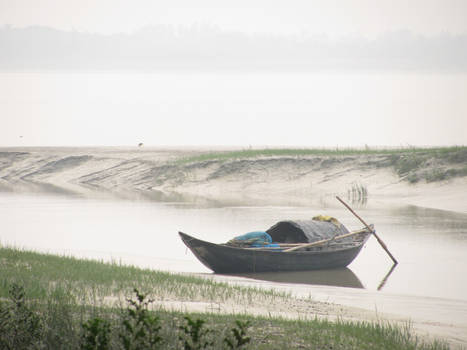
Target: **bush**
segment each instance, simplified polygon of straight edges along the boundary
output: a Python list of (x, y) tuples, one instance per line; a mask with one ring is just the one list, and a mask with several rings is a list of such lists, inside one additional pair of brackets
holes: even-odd
[(444, 180), (447, 178), (447, 173), (444, 171), (440, 169), (435, 169), (433, 170), (425, 173), (425, 178), (427, 182), (432, 182)]
[(81, 348), (85, 350), (106, 350), (110, 349), (110, 323), (106, 320), (98, 318), (94, 318), (82, 324), (84, 334), (82, 335), (83, 340)]
[(250, 342), (251, 338), (246, 336), (246, 331), (249, 326), (250, 326), (250, 322), (248, 321), (243, 322), (239, 320), (235, 320), (236, 324), (237, 327), (232, 328), (231, 331), (233, 336), (233, 340), (227, 337), (223, 340), (229, 348), (230, 349), (234, 350), (235, 349), (241, 349), (243, 345), (245, 345)]
[(145, 300), (146, 296), (142, 294), (135, 288), (134, 289), (137, 300), (127, 299), (129, 306), (126, 310), (126, 315), (124, 315), (122, 320), (123, 330), (120, 336), (125, 350), (156, 349), (158, 343), (162, 342), (162, 339), (159, 334), (161, 327), (159, 324), (159, 318), (148, 312), (148, 307), (154, 300)]
[(184, 347), (185, 350), (196, 350), (207, 349), (213, 346), (213, 341), (209, 339), (209, 335), (212, 331), (203, 327), (205, 321), (201, 319), (192, 320), (188, 315), (184, 317), (186, 324), (179, 327), (183, 331), (183, 335), (178, 338), (183, 341)]
[(404, 155), (399, 157), (395, 162), (395, 168), (398, 174), (400, 175), (404, 175), (416, 170), (426, 161), (425, 157), (420, 155), (415, 154), (411, 154), (409, 155)]
[(39, 315), (31, 311), (27, 306), (24, 299), (25, 295), (24, 288), (14, 283), (9, 290), (10, 301), (0, 303), (0, 349), (20, 349), (39, 348), (42, 341), (42, 334), (43, 326)]

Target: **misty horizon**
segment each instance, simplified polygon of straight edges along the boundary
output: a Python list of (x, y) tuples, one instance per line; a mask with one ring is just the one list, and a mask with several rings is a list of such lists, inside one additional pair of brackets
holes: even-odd
[(176, 26), (160, 25), (146, 26), (132, 33), (102, 34), (73, 30), (67, 31), (45, 26), (16, 27), (8, 25), (0, 26), (0, 69), (7, 70), (144, 70), (189, 69), (213, 70), (222, 69), (296, 71), (414, 71), (467, 72), (467, 34), (456, 34), (440, 33), (436, 35), (421, 35), (408, 30), (391, 31), (372, 39), (357, 35), (335, 38), (326, 35), (296, 34), (282, 34), (246, 33), (238, 31), (226, 31), (216, 26), (199, 24), (188, 26)]

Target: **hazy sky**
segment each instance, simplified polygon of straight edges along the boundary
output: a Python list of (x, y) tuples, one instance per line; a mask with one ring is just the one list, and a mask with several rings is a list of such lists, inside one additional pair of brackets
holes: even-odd
[[(117, 145), (136, 145), (140, 142), (150, 145), (275, 145), (302, 146), (425, 145), (467, 144), (467, 75), (463, 73), (416, 73), (412, 71), (357, 73), (336, 72), (315, 74), (298, 72), (292, 74), (247, 72), (236, 73), (164, 72), (152, 74), (134, 73), (0, 72), (0, 146)], [(0, 24), (20, 27), (39, 25), (61, 29), (103, 33), (134, 32), (144, 27), (161, 24), (190, 26), (196, 24), (216, 26), (223, 30), (257, 33), (324, 35), (329, 37), (380, 36), (393, 31), (406, 30), (427, 36), (443, 33), (467, 35), (467, 0), (461, 0), (244, 0), (228, 1), (216, 0), (0, 0)]]
[(43, 25), (62, 29), (109, 33), (134, 31), (144, 26), (159, 24), (190, 25), (196, 23), (216, 25), (223, 29), (255, 32), (326, 34), (332, 36), (353, 35), (357, 34), (371, 36), (394, 30), (406, 29), (423, 34), (437, 34), (441, 32), (458, 33), (467, 33), (467, 1), (463, 0), (270, 0), (237, 0), (233, 1), (217, 0), (42, 0), (0, 0), (0, 24), (10, 24), (16, 26)]

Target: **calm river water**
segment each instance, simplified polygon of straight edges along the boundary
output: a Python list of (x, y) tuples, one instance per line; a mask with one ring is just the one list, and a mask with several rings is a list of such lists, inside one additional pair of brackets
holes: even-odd
[[(255, 230), (265, 230), (278, 221), (286, 219), (306, 219), (318, 214), (325, 214), (337, 217), (350, 229), (360, 228), (360, 223), (343, 207), (314, 208), (310, 207), (227, 207), (198, 206), (186, 203), (162, 203), (147, 201), (124, 201), (87, 199), (78, 197), (0, 193), (1, 244), (38, 251), (115, 261), (139, 266), (172, 271), (210, 273), (186, 248), (176, 234), (179, 230), (192, 234), (202, 239), (222, 243), (236, 235)], [(399, 207), (370, 207), (358, 208), (359, 214), (369, 222), (374, 223), (377, 231), (400, 264), (388, 275), (393, 263), (375, 240), (371, 238), (355, 261), (347, 269), (314, 272), (277, 274), (261, 274), (246, 276), (254, 279), (283, 283), (297, 283), (297, 289), (306, 284), (356, 288), (365, 292), (467, 301), (467, 214), (457, 213), (409, 206)]]
[(74, 72), (0, 72), (0, 101), (1, 111), (0, 146), (41, 146), (136, 145), (141, 142), (147, 145), (164, 145), (169, 146), (192, 145), (262, 146), (321, 147), (380, 145), (397, 147), (411, 145), (461, 145), (466, 143), (467, 74), (406, 73), (402, 72), (370, 73), (316, 73), (298, 72), (294, 73), (214, 72)]

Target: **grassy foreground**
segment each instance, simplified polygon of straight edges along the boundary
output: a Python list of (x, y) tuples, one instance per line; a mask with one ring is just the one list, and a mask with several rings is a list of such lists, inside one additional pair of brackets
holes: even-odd
[(175, 312), (151, 307), (151, 300), (207, 300), (214, 303), (233, 302), (248, 305), (263, 303), (287, 302), (292, 297), (286, 294), (244, 287), (237, 287), (204, 279), (100, 262), (29, 252), (16, 249), (0, 247), (0, 348), (61, 349), (295, 349), (449, 349), (448, 345), (437, 341), (424, 342), (412, 333), (409, 326), (399, 327), (386, 323), (374, 323), (366, 322), (352, 323), (344, 321), (332, 322), (325, 320), (288, 320), (279, 318), (215, 313), (200, 314)]

